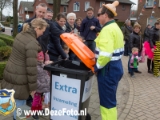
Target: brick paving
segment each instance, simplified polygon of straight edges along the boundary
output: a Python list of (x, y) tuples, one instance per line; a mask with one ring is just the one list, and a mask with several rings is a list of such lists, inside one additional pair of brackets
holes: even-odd
[[(119, 84), (117, 92), (117, 102), (118, 116), (118, 120), (160, 120), (160, 86), (160, 78), (153, 77), (153, 75), (147, 73), (147, 70), (146, 63), (141, 63), (138, 70), (142, 71), (142, 74), (135, 74), (135, 78), (130, 78), (130, 77), (127, 70), (128, 57), (124, 57), (122, 58), (124, 70), (124, 75)], [(96, 78), (95, 78), (90, 99), (89, 112), (92, 116), (92, 120), (101, 120), (99, 108), (99, 101)], [(7, 116), (5, 117), (0, 115), (0, 120), (13, 120), (12, 115)], [(47, 120), (50, 118), (46, 117), (41, 117), (40, 120)], [(30, 120), (34, 120), (31, 118), (27, 119)]]

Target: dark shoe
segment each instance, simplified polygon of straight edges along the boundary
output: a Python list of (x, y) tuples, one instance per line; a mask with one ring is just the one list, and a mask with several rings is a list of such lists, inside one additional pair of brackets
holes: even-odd
[(148, 73), (153, 74), (153, 71), (149, 70), (148, 69)]
[(15, 119), (13, 118), (13, 120), (17, 120)]
[(139, 74), (143, 72), (137, 70), (136, 72), (135, 70), (135, 73), (139, 73)]
[(36, 114), (37, 115), (34, 115), (31, 117), (35, 119), (33, 120), (39, 120), (39, 116)]
[(85, 120), (91, 120), (91, 117), (89, 113), (88, 112)]

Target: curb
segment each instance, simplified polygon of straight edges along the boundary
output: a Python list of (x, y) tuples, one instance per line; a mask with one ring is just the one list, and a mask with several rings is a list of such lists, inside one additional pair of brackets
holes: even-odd
[(129, 96), (128, 100), (124, 109), (118, 118), (118, 120), (125, 120), (130, 111), (130, 109), (131, 109), (134, 98), (134, 87), (131, 79), (127, 76), (125, 76), (129, 84)]

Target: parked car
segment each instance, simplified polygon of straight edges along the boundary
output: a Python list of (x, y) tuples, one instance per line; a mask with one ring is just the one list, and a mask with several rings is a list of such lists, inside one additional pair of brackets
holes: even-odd
[[(19, 23), (18, 26), (18, 33), (21, 31), (23, 23)], [(11, 30), (11, 34), (13, 37), (13, 27)]]
[(5, 32), (5, 28), (0, 22), (0, 31)]

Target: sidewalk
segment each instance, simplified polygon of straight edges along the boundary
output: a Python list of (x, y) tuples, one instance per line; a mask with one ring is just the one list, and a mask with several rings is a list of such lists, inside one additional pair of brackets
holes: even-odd
[[(147, 70), (146, 63), (141, 63), (138, 70), (142, 71), (142, 74), (135, 74), (135, 78), (130, 78), (127, 68), (128, 61), (128, 57), (124, 57), (122, 58), (124, 70), (124, 75), (119, 84), (119, 86), (117, 92), (117, 100), (118, 116), (118, 120), (159, 120), (160, 118), (160, 92), (159, 94), (160, 88), (160, 78), (156, 78), (152, 75), (147, 73)], [(90, 99), (89, 112), (92, 117), (92, 120), (101, 120), (99, 108), (99, 101), (96, 77), (95, 79), (92, 90), (92, 94)], [(12, 115), (10, 115), (6, 117), (0, 115), (0, 120), (13, 120)], [(48, 120), (48, 117), (41, 117), (40, 120)], [(33, 120), (31, 118), (27, 120)]]

